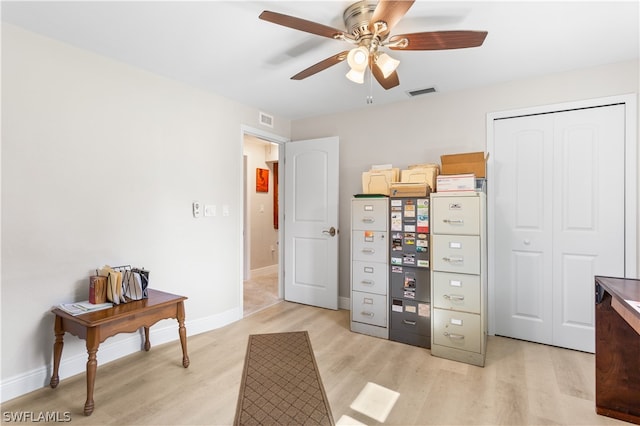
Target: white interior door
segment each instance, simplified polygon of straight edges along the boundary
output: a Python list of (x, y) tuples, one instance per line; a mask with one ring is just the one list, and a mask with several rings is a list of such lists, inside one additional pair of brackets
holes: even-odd
[(499, 120), (495, 122), (494, 156), (495, 180), (495, 330), (497, 334), (591, 352), (595, 351), (593, 275), (625, 276), (625, 116), (624, 105), (610, 106)]
[(285, 143), (285, 178), (284, 220), (285, 224), (284, 269), (284, 296), (285, 300), (331, 309), (338, 309), (338, 201), (339, 139), (335, 137)]
[(552, 265), (551, 203), (552, 175), (547, 169), (552, 162), (552, 150), (547, 148), (552, 145), (553, 129), (552, 115), (540, 115), (498, 121), (495, 125), (495, 150), (490, 154), (494, 160), (495, 230), (495, 276), (496, 334), (544, 343), (551, 344), (552, 298)]

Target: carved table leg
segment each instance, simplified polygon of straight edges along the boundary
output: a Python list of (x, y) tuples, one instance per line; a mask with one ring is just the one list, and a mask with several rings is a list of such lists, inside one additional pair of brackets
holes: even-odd
[(186, 368), (190, 365), (190, 361), (187, 352), (186, 328), (184, 324), (185, 318), (184, 302), (180, 301), (177, 307), (177, 318), (179, 326), (179, 334), (182, 348), (183, 356), (183, 367)]
[(97, 354), (99, 343), (95, 328), (91, 328), (87, 330), (86, 344), (88, 355), (88, 359), (86, 369), (87, 391), (87, 397), (84, 408), (84, 415), (89, 416), (94, 412), (94, 402), (93, 397), (97, 366)]
[(55, 317), (54, 328), (55, 337), (54, 350), (54, 358), (53, 371), (50, 383), (51, 388), (56, 388), (59, 383), (59, 368), (63, 346), (64, 328), (63, 330), (62, 318), (58, 316)]
[(149, 329), (149, 327), (144, 327), (145, 341), (144, 347), (145, 351), (149, 351), (150, 349)]

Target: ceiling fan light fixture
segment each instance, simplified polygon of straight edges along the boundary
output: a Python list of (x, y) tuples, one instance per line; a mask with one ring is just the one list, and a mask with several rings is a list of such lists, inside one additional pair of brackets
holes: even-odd
[(347, 57), (347, 61), (352, 70), (363, 72), (367, 68), (368, 62), (369, 52), (367, 48), (363, 46), (359, 46), (350, 50)]
[(364, 70), (360, 71), (359, 70), (351, 69), (346, 75), (346, 77), (350, 80), (355, 83), (362, 84), (364, 83), (364, 78), (365, 72)]
[(389, 77), (397, 68), (400, 62), (399, 60), (394, 59), (385, 53), (381, 53), (376, 57), (376, 62), (382, 73), (385, 79)]

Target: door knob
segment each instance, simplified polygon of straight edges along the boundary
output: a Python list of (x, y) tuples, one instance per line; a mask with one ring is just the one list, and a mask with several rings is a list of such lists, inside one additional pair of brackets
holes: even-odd
[(333, 237), (336, 235), (336, 229), (333, 227), (329, 228), (331, 229), (326, 230), (326, 229), (322, 231), (323, 234), (327, 234)]

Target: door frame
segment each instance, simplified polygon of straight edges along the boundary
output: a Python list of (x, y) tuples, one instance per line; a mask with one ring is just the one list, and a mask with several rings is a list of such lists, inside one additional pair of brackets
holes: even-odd
[(625, 104), (625, 278), (639, 278), (637, 255), (638, 251), (638, 166), (638, 139), (637, 130), (638, 114), (636, 93), (616, 96), (605, 97), (525, 108), (488, 113), (486, 124), (486, 144), (489, 157), (487, 163), (487, 224), (489, 232), (487, 233), (488, 253), (488, 331), (490, 335), (495, 335), (495, 287), (494, 283), (495, 271), (495, 217), (494, 174), (493, 159), (490, 154), (494, 149), (494, 126), (495, 120), (524, 116), (559, 112), (618, 104)]
[[(284, 158), (284, 145), (291, 140), (285, 137), (268, 132), (264, 130), (245, 125), (241, 125), (240, 138), (240, 156), (239, 156), (241, 175), (239, 182), (238, 194), (242, 194), (240, 198), (240, 206), (242, 213), (242, 220), (240, 226), (240, 262), (239, 267), (240, 277), (245, 277), (249, 262), (244, 261), (249, 258), (247, 238), (249, 237), (246, 227), (247, 220), (246, 213), (246, 187), (245, 158), (243, 148), (245, 136), (249, 135), (279, 145), (278, 160), (280, 165)], [(284, 233), (284, 222), (283, 218), (284, 192), (285, 172), (284, 167), (279, 167), (278, 194), (279, 192), (278, 203), (278, 241), (283, 241)], [(283, 299), (284, 295), (283, 275), (284, 261), (284, 244), (278, 244), (278, 297)], [(238, 296), (240, 317), (244, 311), (243, 300), (243, 285), (240, 285)]]

